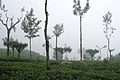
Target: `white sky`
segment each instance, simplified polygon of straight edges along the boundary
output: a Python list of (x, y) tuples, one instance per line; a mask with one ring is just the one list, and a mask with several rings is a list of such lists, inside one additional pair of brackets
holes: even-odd
[[(104, 28), (103, 24), (103, 20), (102, 16), (106, 14), (109, 10), (111, 12), (113, 16), (112, 19), (112, 26), (116, 28), (117, 29), (111, 39), (111, 48), (115, 48), (115, 50), (112, 54), (114, 55), (120, 52), (120, 43), (119, 45), (120, 37), (120, 21), (119, 23), (120, 15), (120, 8), (119, 10), (120, 5), (120, 1), (118, 0), (90, 0), (90, 10), (84, 15), (83, 20), (83, 43), (83, 47), (85, 47), (87, 49), (91, 48), (94, 49), (96, 48), (96, 45), (103, 46), (108, 43), (107, 42), (105, 36), (103, 32), (103, 28)], [(55, 23), (56, 24), (63, 23), (64, 25), (64, 32), (58, 39), (58, 46), (63, 47), (65, 43), (73, 49), (71, 53), (69, 54), (68, 55), (70, 59), (77, 58), (78, 60), (79, 56), (79, 55), (77, 51), (79, 47), (79, 16), (77, 16), (73, 15), (73, 0), (48, 0), (48, 7), (49, 17), (48, 32), (51, 36), (53, 33)], [(45, 19), (44, 8), (44, 1), (46, 0), (3, 0), (4, 4), (5, 2), (6, 7), (9, 11), (9, 16), (15, 15), (14, 16), (14, 18), (20, 16), (20, 9), (24, 6), (27, 11), (30, 11), (30, 8), (33, 8), (35, 16), (39, 19), (43, 21), (42, 22), (40, 25), (42, 29), (39, 31), (40, 37), (38, 38), (34, 38), (32, 41), (32, 50), (38, 52), (42, 55), (45, 55), (43, 46), (42, 45), (44, 42), (44, 23)], [(24, 38), (24, 34), (22, 30), (20, 29), (20, 25), (19, 23), (16, 33), (12, 32), (12, 36), (16, 39), (20, 40), (19, 41), (28, 43), (29, 40), (26, 38)], [(6, 30), (4, 26), (0, 24), (0, 46), (1, 48), (5, 47), (3, 45), (2, 37), (3, 39), (5, 35), (6, 37)], [(53, 47), (55, 47), (55, 38), (54, 36), (51, 40)], [(105, 49), (103, 50), (102, 51), (102, 57), (106, 57), (106, 49)], [(85, 6), (86, 0), (81, 0), (82, 8)], [(50, 48), (50, 53), (52, 59), (52, 52), (53, 52)]]

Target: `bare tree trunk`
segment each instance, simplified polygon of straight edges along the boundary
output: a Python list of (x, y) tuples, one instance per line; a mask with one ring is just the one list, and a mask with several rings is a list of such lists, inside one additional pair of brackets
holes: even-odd
[(14, 48), (12, 48), (13, 54), (13, 59), (14, 57)]
[(61, 61), (63, 61), (63, 52), (62, 54)]
[(80, 59), (82, 62), (82, 16), (80, 16)]
[(110, 44), (110, 39), (106, 39), (108, 40), (108, 49), (110, 57), (110, 61), (111, 59), (111, 55)]
[(46, 60), (47, 64), (46, 62), (47, 66), (47, 70), (51, 69), (49, 67), (49, 39), (47, 37), (47, 28), (48, 22), (48, 18), (47, 5), (47, 0), (45, 0), (45, 17), (46, 15), (45, 27), (44, 32), (46, 45), (46, 53), (47, 59)]
[(58, 56), (57, 49), (57, 39), (58, 37), (56, 35), (56, 60), (58, 60)]
[(31, 38), (29, 38), (30, 42), (29, 41), (30, 47), (30, 60), (31, 58)]
[(20, 53), (18, 51), (18, 61), (20, 61)]
[(101, 60), (101, 49), (99, 49), (100, 55), (100, 62)]
[(8, 42), (7, 49), (7, 56), (9, 56), (9, 47), (10, 49), (9, 45), (9, 41), (10, 35), (10, 31), (11, 30), (7, 29), (7, 44)]

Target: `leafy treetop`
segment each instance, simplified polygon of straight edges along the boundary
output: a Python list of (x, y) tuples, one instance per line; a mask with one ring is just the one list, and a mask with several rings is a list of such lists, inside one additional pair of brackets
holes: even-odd
[(34, 11), (31, 7), (31, 9), (29, 13), (28, 11), (25, 17), (22, 22), (22, 26), (21, 24), (22, 27), (21, 27), (24, 31), (26, 33), (25, 37), (32, 38), (39, 36), (40, 35), (36, 35), (36, 33), (37, 33), (39, 29), (42, 29), (38, 26), (41, 21), (42, 20), (37, 20), (37, 18), (34, 18), (33, 10)]

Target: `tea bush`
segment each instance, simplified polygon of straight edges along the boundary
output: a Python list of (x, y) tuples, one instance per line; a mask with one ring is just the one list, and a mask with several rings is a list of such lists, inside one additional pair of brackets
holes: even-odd
[(120, 62), (114, 62), (112, 61), (108, 62), (109, 64), (104, 65), (104, 62), (83, 62), (85, 63), (77, 62), (73, 62), (69, 64), (61, 64), (61, 62), (55, 62), (57, 61), (52, 62), (51, 60), (50, 65), (50, 70), (47, 71), (46, 68), (46, 63), (45, 61), (42, 61), (38, 62), (0, 62), (0, 80), (120, 80)]

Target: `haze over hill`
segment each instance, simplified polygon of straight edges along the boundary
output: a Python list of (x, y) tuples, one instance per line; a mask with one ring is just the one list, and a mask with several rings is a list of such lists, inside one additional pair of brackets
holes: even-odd
[[(31, 52), (32, 56), (32, 59), (38, 60), (36, 59), (45, 60), (45, 56), (40, 55), (39, 53), (33, 51)], [(24, 50), (20, 53), (21, 55), (21, 59), (30, 59), (30, 54), (29, 50)], [(0, 48), (0, 58), (2, 58), (6, 57), (6, 49), (4, 48)], [(18, 53), (15, 49), (15, 58), (17, 58)], [(10, 55), (12, 58), (12, 50), (10, 50)]]
[[(112, 22), (111, 26), (114, 26), (116, 29), (115, 33), (111, 39), (111, 48), (115, 48), (115, 51), (111, 54), (114, 55), (120, 52), (120, 43), (119, 45), (120, 37), (120, 14), (120, 9), (118, 9), (120, 5), (119, 6), (120, 2), (119, 0), (90, 0), (90, 8), (88, 12), (84, 15), (83, 20), (83, 47), (85, 47), (87, 49), (93, 48), (92, 49), (96, 48), (96, 44), (97, 45), (101, 47), (107, 44), (107, 42), (105, 36), (103, 32), (104, 25), (103, 24), (103, 15), (105, 15), (109, 10), (112, 14)], [(74, 15), (73, 12), (73, 0), (49, 0), (48, 3), (49, 20), (48, 23), (48, 32), (51, 36), (53, 33), (53, 26), (54, 28), (55, 24), (62, 23), (64, 24), (64, 33), (59, 37), (58, 46), (63, 48), (65, 43), (72, 48), (72, 52), (67, 56), (71, 59), (75, 59), (73, 58), (79, 59), (79, 55), (77, 51), (78, 51), (79, 47), (79, 17)], [(44, 6), (45, 1), (43, 0), (3, 0), (3, 2), (6, 6), (6, 7), (9, 11), (9, 16), (14, 16), (15, 19), (20, 16), (20, 11), (23, 6), (24, 6), (27, 11), (30, 11), (30, 8), (33, 8), (34, 10), (35, 15), (38, 19), (42, 20), (42, 23), (40, 23), (41, 30), (39, 31), (40, 37), (36, 38), (32, 40), (32, 50), (33, 50), (41, 54), (41, 55), (45, 55), (44, 51), (45, 49), (46, 48), (42, 47), (42, 44), (45, 43), (44, 38), (44, 23), (45, 19)], [(23, 37), (25, 36), (24, 32), (21, 29), (21, 24), (19, 24), (18, 23), (16, 33), (12, 32), (12, 37), (21, 41), (22, 42), (28, 43), (28, 39)], [(0, 48), (4, 48), (2, 40), (6, 35), (6, 31), (4, 26), (1, 23), (0, 25)], [(107, 49), (103, 49), (102, 52), (102, 58), (108, 57), (107, 56)], [(52, 37), (51, 41), (50, 41), (53, 47), (55, 47), (55, 37)], [(80, 0), (81, 2), (82, 8), (84, 8), (86, 3), (86, 0)], [(53, 58), (53, 51), (54, 50), (50, 49), (50, 58)]]

